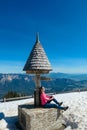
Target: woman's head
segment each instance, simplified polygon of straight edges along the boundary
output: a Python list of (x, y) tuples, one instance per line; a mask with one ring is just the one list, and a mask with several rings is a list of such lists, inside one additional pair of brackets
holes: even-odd
[(45, 91), (45, 87), (41, 86), (40, 89), (40, 91), (41, 93)]

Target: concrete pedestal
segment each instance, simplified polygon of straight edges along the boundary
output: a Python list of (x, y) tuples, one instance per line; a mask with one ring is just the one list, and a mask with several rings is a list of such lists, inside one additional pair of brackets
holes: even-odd
[(62, 119), (60, 115), (61, 115), (60, 112), (61, 111), (55, 108), (45, 109), (47, 108), (43, 109), (45, 108), (35, 108), (33, 104), (25, 104), (18, 107), (18, 113), (19, 123), (21, 126), (23, 130), (51, 130), (51, 129), (53, 130), (53, 125), (57, 123), (58, 127), (57, 128), (61, 127), (62, 123)]

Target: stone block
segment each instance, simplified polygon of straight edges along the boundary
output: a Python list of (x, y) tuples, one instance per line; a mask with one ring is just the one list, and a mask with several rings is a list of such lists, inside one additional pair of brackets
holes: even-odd
[(18, 113), (19, 123), (21, 126), (23, 130), (51, 130), (48, 128), (52, 128), (50, 127), (57, 122), (58, 122), (58, 119), (60, 124), (61, 121), (59, 120), (60, 114), (60, 110), (59, 110), (55, 108), (35, 108), (33, 104), (23, 104), (25, 105), (20, 105), (18, 108)]

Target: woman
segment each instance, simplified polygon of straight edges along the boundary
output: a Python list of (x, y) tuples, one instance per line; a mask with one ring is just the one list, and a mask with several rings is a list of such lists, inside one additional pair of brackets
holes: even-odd
[[(46, 95), (45, 92), (45, 88), (43, 87), (40, 88), (40, 93), (41, 105), (45, 108), (56, 108), (64, 110), (67, 110), (68, 108), (68, 106), (64, 107), (61, 106), (63, 102), (60, 102), (60, 103), (52, 96)], [(56, 103), (54, 104), (49, 102), (51, 102), (52, 101)]]

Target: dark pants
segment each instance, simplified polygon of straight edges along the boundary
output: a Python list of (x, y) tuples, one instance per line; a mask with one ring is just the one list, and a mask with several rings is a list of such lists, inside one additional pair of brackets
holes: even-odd
[[(56, 108), (64, 110), (64, 107), (59, 106), (59, 103), (55, 98), (49, 101), (44, 105), (42, 106), (45, 108)], [(56, 103), (57, 104), (49, 103), (52, 101)]]

